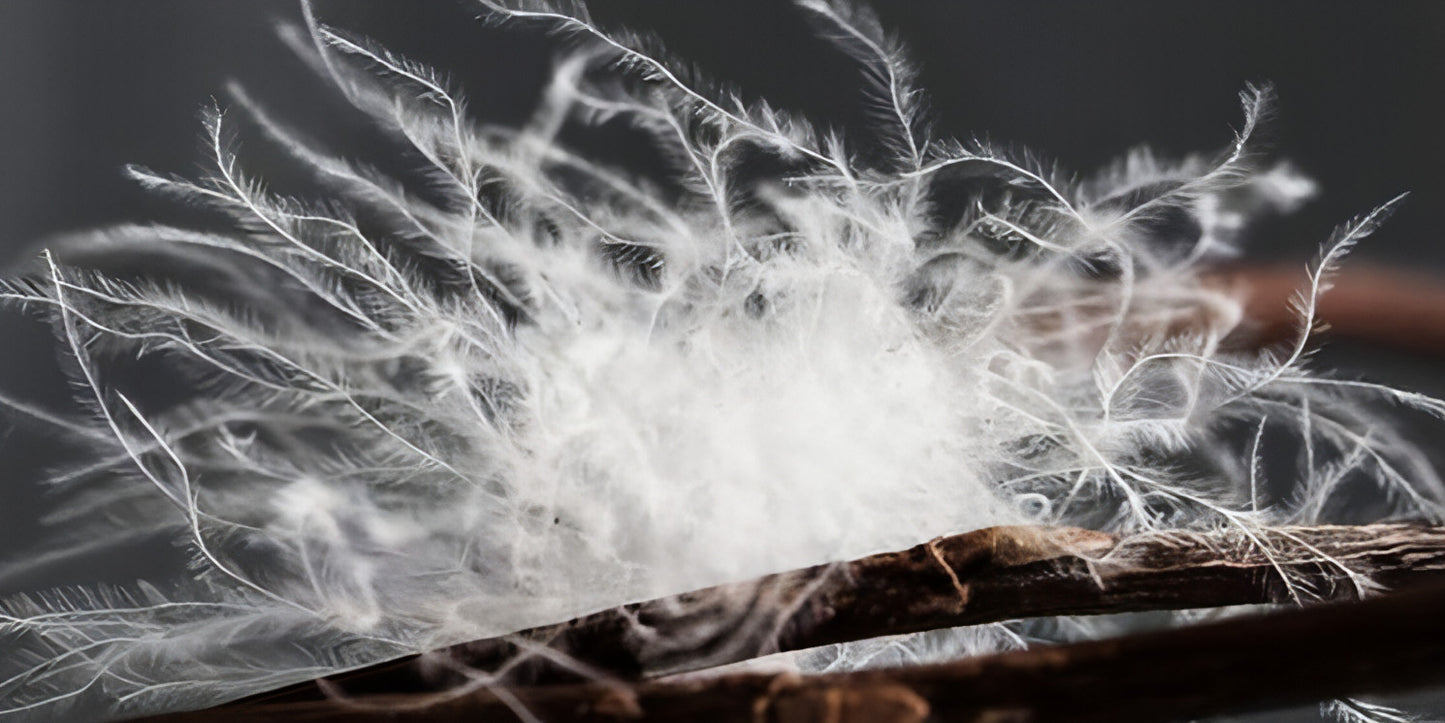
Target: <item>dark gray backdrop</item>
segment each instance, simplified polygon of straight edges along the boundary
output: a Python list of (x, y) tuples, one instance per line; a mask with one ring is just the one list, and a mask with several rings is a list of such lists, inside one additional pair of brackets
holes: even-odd
[[(1274, 82), (1281, 110), (1269, 127), (1274, 147), (1322, 183), (1322, 196), (1251, 249), (1255, 256), (1306, 259), (1334, 224), (1406, 189), (1415, 193), (1386, 229), (1358, 252), (1359, 258), (1445, 272), (1445, 99), (1445, 2), (1278, 0), (1018, 0), (907, 2), (876, 0), (878, 12), (912, 48), (931, 96), (939, 135), (981, 135), (1038, 149), (1069, 167), (1086, 171), (1142, 141), (1173, 154), (1222, 147), (1240, 121), (1236, 93), (1248, 82)], [(292, 0), (0, 0), (0, 257), (11, 259), (44, 234), (148, 215), (158, 206), (122, 178), (118, 168), (131, 161), (183, 173), (199, 158), (197, 111), (233, 76), (291, 115), (322, 123), (331, 109), (271, 32), (273, 20), (299, 17)], [(846, 128), (858, 121), (854, 69), (805, 36), (803, 25), (779, 1), (613, 0), (598, 7), (604, 15), (660, 31), (677, 52), (754, 93)], [(325, 2), (329, 18), (452, 71), (482, 114), (499, 118), (523, 116), (550, 55), (537, 41), (479, 29), (461, 0)], [(23, 430), (0, 430), (0, 592), (71, 582), (131, 579), (170, 561), (166, 546), (151, 544), (42, 574), (7, 575), (45, 502), (27, 482), (47, 457), (44, 438)], [(32, 399), (58, 399), (66, 393), (42, 328), (7, 316), (0, 320), (0, 383)], [(1330, 351), (1325, 360), (1370, 377), (1445, 393), (1436, 362), (1345, 347)]]

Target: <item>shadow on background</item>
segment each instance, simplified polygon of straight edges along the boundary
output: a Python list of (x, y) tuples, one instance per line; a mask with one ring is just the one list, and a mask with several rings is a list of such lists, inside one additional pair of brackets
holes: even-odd
[[(1322, 195), (1300, 213), (1265, 229), (1248, 253), (1256, 258), (1307, 260), (1334, 225), (1407, 189), (1415, 194), (1380, 235), (1357, 252), (1359, 258), (1445, 273), (1445, 238), (1436, 217), (1445, 205), (1445, 3), (1299, 0), (1091, 0), (880, 2), (874, 5), (912, 50), (933, 106), (936, 136), (984, 137), (1040, 150), (1066, 167), (1086, 172), (1141, 142), (1172, 155), (1221, 148), (1241, 122), (1236, 95), (1248, 82), (1273, 82), (1279, 94), (1279, 113), (1267, 127), (1274, 149), (1321, 183)], [(256, 96), (317, 133), (352, 134), (335, 99), (326, 94), (274, 35), (273, 23), (300, 18), (293, 0), (83, 2), (79, 0), (3, 0), (0, 17), (0, 258), (18, 260), (45, 235), (109, 222), (154, 218), (163, 207), (121, 176), (126, 162), (187, 174), (200, 163), (198, 109), (215, 97), (223, 107), (226, 79), (240, 79)], [(856, 94), (857, 69), (808, 34), (801, 19), (775, 0), (613, 0), (597, 10), (604, 18), (658, 31), (673, 50), (719, 77), (846, 132), (865, 118)], [(378, 38), (393, 49), (451, 71), (479, 117), (515, 121), (525, 117), (551, 62), (551, 50), (534, 36), (481, 28), (460, 0), (322, 3), (333, 22)], [(35, 519), (47, 507), (42, 493), (28, 483), (56, 453), (41, 434), (13, 428), (0, 443), (6, 478), (0, 492), (0, 551), (20, 549), (37, 534)], [(127, 581), (173, 565), (178, 554), (162, 541), (151, 540), (68, 566), (29, 573), (13, 554), (0, 552), (0, 591), (100, 580)], [(12, 315), (0, 319), (6, 344), (0, 359), (0, 382), (18, 396), (56, 406), (68, 393), (45, 328)], [(1437, 362), (1343, 347), (1329, 352), (1323, 363), (1423, 391), (1445, 394)]]

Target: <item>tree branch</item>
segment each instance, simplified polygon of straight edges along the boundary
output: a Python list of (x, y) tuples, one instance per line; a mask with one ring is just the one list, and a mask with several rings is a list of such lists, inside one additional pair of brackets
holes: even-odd
[[(546, 645), (573, 661), (627, 680), (721, 665), (776, 652), (912, 632), (1033, 617), (1183, 609), (1310, 600), (1359, 599), (1366, 574), (1372, 583), (1397, 588), (1445, 578), (1445, 529), (1409, 524), (1371, 525), (1280, 528), (1259, 538), (1269, 549), (1239, 531), (1150, 533), (1123, 537), (1073, 528), (997, 527), (939, 539), (908, 550), (770, 576), (754, 581), (631, 605), (507, 637), (479, 641), (334, 677), (325, 688), (367, 695), (435, 691), (467, 681), (457, 668), (494, 670), (511, 661), (510, 683), (575, 681), (579, 678), (541, 657), (516, 665), (527, 649)], [(329, 692), (311, 682), (257, 698), (269, 702), (317, 700)]]
[[(577, 684), (474, 691), (452, 696), (381, 696), (362, 699), (259, 705), (160, 718), (165, 722), (264, 720), (510, 721), (584, 722), (801, 723), (1053, 722), (1160, 721), (1305, 703), (1331, 697), (1399, 691), (1445, 679), (1445, 589), (1438, 585), (1358, 603), (1348, 603), (1078, 644), (1042, 648), (906, 669), (813, 676), (748, 674), (631, 685)], [(532, 718), (522, 719), (514, 710), (526, 710)]]
[[(1381, 267), (1344, 269), (1333, 276), (1331, 288), (1321, 297), (1317, 313), (1337, 336), (1358, 342), (1435, 356), (1445, 355), (1445, 284), (1437, 277)], [(1223, 270), (1213, 276), (1217, 284), (1240, 289), (1245, 301), (1245, 314), (1254, 327), (1246, 343), (1250, 345), (1260, 345), (1297, 337), (1299, 320), (1289, 304), (1289, 299), (1308, 283), (1303, 268), (1240, 266)]]

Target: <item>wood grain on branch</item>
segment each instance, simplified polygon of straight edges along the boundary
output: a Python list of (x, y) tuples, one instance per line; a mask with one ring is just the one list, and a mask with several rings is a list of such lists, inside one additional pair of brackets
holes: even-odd
[[(774, 652), (935, 629), (1031, 617), (1187, 609), (1308, 600), (1357, 600), (1367, 574), (1371, 583), (1395, 588), (1445, 579), (1445, 529), (1406, 524), (1283, 528), (1250, 536), (1240, 531), (1149, 533), (1122, 537), (1068, 527), (997, 527), (939, 539), (907, 550), (770, 576), (755, 581), (631, 605), (507, 637), (467, 643), (427, 655), (336, 676), (325, 687), (357, 694), (410, 693), (437, 690), (464, 682), (458, 667), (489, 671), (510, 663), (513, 683), (562, 682), (579, 679), (554, 663), (559, 656), (536, 656), (518, 666), (525, 650), (545, 646), (570, 660), (621, 679), (635, 679), (741, 661)], [(271, 702), (321, 699), (328, 692), (314, 682), (260, 697)], [(682, 633), (707, 630), (705, 638)]]
[(793, 674), (745, 674), (632, 684), (574, 684), (473, 691), (449, 696), (376, 696), (359, 699), (258, 705), (165, 717), (166, 722), (262, 720), (324, 721), (367, 720), (606, 722), (774, 723), (1089, 722), (1161, 721), (1298, 704), (1332, 697), (1400, 691), (1445, 679), (1445, 589), (1437, 585), (1375, 599), (1070, 645), (1034, 649), (913, 668), (804, 677)]

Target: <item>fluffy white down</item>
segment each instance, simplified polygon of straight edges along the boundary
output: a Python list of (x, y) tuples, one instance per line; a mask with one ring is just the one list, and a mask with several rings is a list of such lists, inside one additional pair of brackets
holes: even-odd
[[(69, 500), (51, 547), (169, 530), (195, 560), (166, 584), (39, 593), (0, 605), (0, 716), (129, 715), (206, 705), (393, 656), (558, 621), (637, 600), (890, 549), (993, 524), (1032, 521), (1124, 529), (1241, 526), (1328, 518), (1344, 481), (1366, 478), (1389, 493), (1389, 513), (1439, 517), (1439, 481), (1425, 458), (1371, 410), (1379, 400), (1441, 414), (1442, 404), (1425, 397), (1307, 374), (1304, 337), (1331, 264), (1384, 217), (1383, 209), (1341, 227), (1301, 296), (1301, 341), (1271, 356), (1221, 351), (1241, 320), (1236, 298), (1200, 280), (1199, 267), (1226, 250), (1255, 212), (1290, 209), (1313, 189), (1284, 166), (1257, 172), (1248, 139), (1269, 98), (1264, 90), (1246, 92), (1244, 130), (1224, 154), (1166, 163), (1141, 150), (1091, 179), (1074, 182), (982, 146), (928, 140), (901, 55), (868, 15), (841, 3), (798, 3), (864, 69), (888, 159), (863, 162), (849, 145), (781, 112), (706, 92), (624, 34), (603, 34), (577, 5), (479, 2), (485, 19), (562, 34), (575, 46), (529, 126), (499, 129), (475, 120), (433, 71), (321, 25), (289, 30), (310, 62), (425, 169), (417, 178), (394, 178), (307, 144), (241, 92), (240, 110), (315, 178), (308, 198), (280, 197), (245, 176), (228, 145), (220, 111), (208, 118), (212, 171), (198, 182), (135, 169), (139, 182), (230, 218), (199, 230), (157, 225), (115, 227), (54, 244), (31, 276), (6, 282), (4, 297), (53, 321), (88, 413), (51, 421), (94, 454), (56, 471), (53, 482)], [(668, 179), (644, 179), (569, 151), (561, 129), (621, 119), (650, 138), (673, 165)], [(1266, 425), (1291, 426), (1308, 451), (1297, 492), (1262, 500), (1256, 449)], [(182, 403), (146, 403), (111, 366), (115, 359), (138, 356), (171, 372), (194, 394)], [(102, 273), (96, 260), (157, 261), (143, 274)], [(948, 647), (955, 652), (1012, 644), (995, 630)]]

